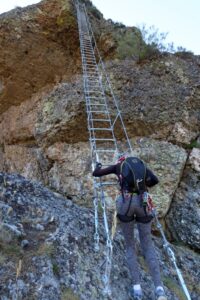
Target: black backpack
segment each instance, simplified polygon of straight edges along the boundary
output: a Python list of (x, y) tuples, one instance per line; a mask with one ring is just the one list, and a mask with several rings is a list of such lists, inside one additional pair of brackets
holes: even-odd
[(136, 157), (128, 157), (121, 163), (120, 168), (121, 186), (122, 190), (127, 190), (130, 192), (135, 192), (139, 194), (141, 194), (145, 191), (146, 191), (145, 179), (146, 175), (146, 167), (143, 161)]

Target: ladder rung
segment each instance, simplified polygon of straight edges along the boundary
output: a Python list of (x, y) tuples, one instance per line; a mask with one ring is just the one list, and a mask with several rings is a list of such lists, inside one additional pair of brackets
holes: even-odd
[(82, 44), (81, 51), (84, 51), (90, 53), (94, 53), (93, 47), (92, 47), (91, 43), (87, 45), (86, 44)]
[(98, 74), (98, 70), (96, 65), (90, 66), (92, 65), (85, 64), (85, 66), (82, 66), (86, 68), (86, 71), (92, 73), (90, 72), (95, 72), (93, 73), (97, 72)]
[(91, 66), (96, 68), (97, 64), (96, 65), (96, 61), (92, 61), (92, 60), (85, 59), (84, 61), (84, 65), (87, 66)]
[(114, 142), (115, 140), (115, 139), (101, 138), (91, 138), (90, 141), (110, 141)]
[(90, 119), (91, 121), (98, 122), (110, 122), (110, 119)]
[(97, 72), (98, 70), (97, 65), (95, 64), (84, 64), (83, 68), (84, 67), (87, 67), (87, 70), (90, 70), (90, 72)]
[(84, 71), (84, 75), (91, 75), (96, 74), (94, 75), (99, 76), (99, 73), (97, 67), (95, 69), (94, 67), (92, 68), (88, 66), (83, 65)]
[(83, 55), (83, 57), (86, 61), (87, 58), (87, 60), (96, 62), (95, 58), (93, 57), (94, 58)]
[(90, 85), (95, 85), (101, 82), (97, 80), (98, 81), (87, 81), (87, 84)]
[(86, 93), (93, 93), (102, 94), (102, 92), (100, 91), (91, 90), (87, 90)]
[(99, 149), (101, 150), (96, 149), (96, 152), (101, 152), (112, 153), (116, 152), (116, 149), (111, 150), (103, 149)]
[(84, 31), (86, 32), (82, 31), (81, 33), (81, 37), (84, 37), (84, 39), (89, 40), (90, 40), (90, 36), (88, 32), (89, 31)]
[(93, 77), (95, 76), (91, 74), (96, 74), (94, 75), (99, 76), (98, 71), (97, 69), (96, 71), (92, 72), (94, 71), (90, 71), (89, 75), (86, 76), (89, 77)]
[(99, 97), (95, 99), (96, 98), (91, 99), (90, 97), (86, 96), (86, 102), (89, 106), (91, 102), (92, 105), (104, 104), (106, 107), (106, 103), (104, 98), (103, 97)]
[[(95, 92), (99, 94), (99, 92), (97, 92), (101, 89), (101, 85), (96, 83), (96, 84), (91, 85), (87, 84), (86, 87), (87, 91), (85, 92), (89, 92), (89, 89), (93, 88), (91, 89), (93, 89), (92, 92)], [(104, 91), (101, 91), (101, 95), (103, 92)]]
[(86, 60), (87, 58), (87, 60), (96, 62), (95, 58), (93, 57), (94, 58), (86, 56), (83, 54), (83, 58)]
[(96, 101), (102, 101), (100, 100), (105, 99), (100, 96), (91, 96), (85, 95), (85, 98), (88, 100), (92, 100), (93, 102), (96, 98)]
[(82, 50), (86, 50), (84, 51), (89, 50), (91, 51), (93, 48), (91, 42), (87, 42), (89, 43), (82, 43)]
[(87, 49), (83, 48), (81, 50), (82, 54), (95, 57), (95, 56), (94, 52), (90, 50), (89, 52)]
[(87, 46), (89, 47), (84, 46), (81, 48), (81, 52), (84, 53), (89, 54), (93, 54), (94, 56), (94, 52), (92, 47), (90, 46), (91, 47)]
[(94, 106), (102, 107), (106, 107), (107, 106), (103, 103), (97, 103), (99, 104), (91, 103), (86, 103), (87, 107), (91, 107), (89, 106), (93, 107)]
[(99, 98), (99, 101), (95, 100), (94, 100), (87, 98), (86, 101), (87, 105), (91, 105), (89, 104), (94, 105), (102, 105), (100, 106), (105, 105), (106, 107), (106, 104), (104, 100), (104, 98)]
[(94, 80), (92, 81), (87, 80), (86, 82), (85, 80), (85, 84), (90, 85), (91, 85), (91, 86), (99, 83), (100, 85), (101, 82), (97, 80), (95, 82)]
[[(92, 80), (88, 78), (86, 78), (88, 83), (93, 82), (91, 83), (95, 82), (99, 82), (98, 78), (97, 80)], [(94, 78), (96, 77), (91, 77)]]
[(88, 48), (93, 49), (91, 41), (87, 41), (86, 43), (86, 41), (82, 41), (82, 47), (85, 48), (90, 49)]
[(85, 38), (83, 39), (87, 41), (91, 40), (90, 37), (89, 33), (87, 32), (89, 31), (85, 32), (82, 31), (81, 33), (81, 37)]
[(86, 41), (85, 39), (83, 42), (82, 40), (82, 46), (85, 47), (91, 47), (92, 49), (92, 42), (89, 40)]
[(107, 105), (103, 104), (97, 104), (91, 103), (87, 105), (90, 106), (104, 106), (105, 107)]
[(83, 39), (89, 41), (91, 40), (88, 32), (83, 32), (82, 30), (81, 35), (81, 37), (85, 38)]
[(85, 81), (89, 83), (90, 82), (99, 82), (99, 77), (97, 76), (89, 76), (91, 75), (87, 76), (87, 79), (85, 76)]
[(93, 113), (102, 114), (108, 114), (108, 111), (89, 111), (89, 113)]
[(118, 185), (118, 183), (116, 182), (100, 182), (102, 183), (97, 183), (95, 184), (97, 188), (103, 186), (105, 186), (110, 185), (108, 186), (113, 185)]
[(88, 130), (93, 131), (95, 130), (100, 131), (98, 130), (107, 131), (112, 131), (112, 129), (110, 128), (91, 128)]
[(85, 55), (84, 53), (84, 57), (88, 59), (88, 58), (91, 59), (95, 60), (96, 62), (96, 57), (93, 55)]

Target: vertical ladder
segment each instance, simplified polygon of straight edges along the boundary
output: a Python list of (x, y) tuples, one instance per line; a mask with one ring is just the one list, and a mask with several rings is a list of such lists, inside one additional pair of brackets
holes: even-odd
[[(87, 120), (89, 135), (90, 146), (92, 155), (92, 162), (95, 163), (98, 161), (105, 165), (113, 163), (114, 157), (116, 160), (116, 155), (122, 152), (119, 146), (119, 142), (117, 139), (115, 132), (115, 127), (118, 120), (123, 122), (119, 108), (112, 89), (102, 60), (99, 52), (97, 46), (91, 26), (89, 22), (85, 6), (76, 1), (77, 15), (79, 31), (80, 45), (82, 63), (84, 87), (84, 93), (86, 102)], [(127, 141), (128, 147), (124, 152), (131, 152), (132, 148), (126, 132), (124, 124), (121, 126), (124, 130), (124, 136)], [(112, 99), (108, 99), (106, 92), (110, 94)], [(114, 107), (112, 112), (110, 107)], [(110, 103), (112, 100), (113, 104)]]
[[(86, 103), (87, 121), (93, 169), (98, 161), (105, 167), (115, 162), (119, 154), (125, 152), (131, 154), (132, 149), (115, 96), (108, 76), (104, 64), (100, 55), (94, 35), (91, 27), (86, 9), (84, 4), (80, 4), (78, 0), (74, 1), (76, 7), (79, 33), (81, 56), (82, 62), (84, 93)], [(106, 259), (104, 279), (105, 288), (104, 290), (105, 294), (111, 294), (110, 283), (110, 278), (112, 254), (112, 239), (109, 228), (106, 210), (106, 195), (109, 195), (110, 186), (116, 185), (116, 181), (108, 181), (105, 179), (93, 178), (95, 217), (95, 232), (94, 236), (95, 242), (95, 249), (99, 250), (98, 216), (98, 207), (100, 202), (103, 210), (103, 215), (107, 249), (106, 254)], [(116, 127), (122, 128), (122, 132), (120, 138), (117, 136)]]

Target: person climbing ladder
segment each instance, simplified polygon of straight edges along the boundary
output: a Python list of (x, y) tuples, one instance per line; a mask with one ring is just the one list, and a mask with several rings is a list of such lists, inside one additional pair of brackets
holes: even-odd
[(111, 174), (117, 175), (120, 186), (120, 195), (117, 197), (116, 202), (117, 215), (120, 223), (121, 230), (125, 240), (126, 256), (128, 266), (132, 280), (132, 285), (129, 294), (130, 298), (136, 300), (141, 300), (143, 296), (140, 280), (139, 267), (136, 254), (135, 247), (134, 227), (136, 223), (139, 234), (140, 244), (152, 278), (155, 288), (155, 300), (167, 300), (162, 281), (161, 279), (159, 263), (156, 255), (151, 235), (151, 225), (153, 217), (151, 213), (152, 204), (149, 197), (147, 187), (152, 187), (158, 183), (158, 179), (149, 168), (147, 168), (143, 161), (135, 157), (129, 157), (121, 156), (115, 164), (103, 169), (101, 163), (97, 163), (94, 171), (93, 172), (93, 176), (98, 177)]

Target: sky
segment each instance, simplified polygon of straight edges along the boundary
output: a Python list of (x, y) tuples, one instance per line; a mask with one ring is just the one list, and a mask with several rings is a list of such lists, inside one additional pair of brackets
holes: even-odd
[[(146, 24), (147, 28), (153, 25), (160, 30), (158, 31), (168, 33), (167, 42), (174, 42), (175, 46), (181, 46), (194, 53), (200, 55), (200, 40), (199, 36), (200, 26), (200, 0), (122, 0), (92, 0), (92, 2), (103, 14), (106, 19), (112, 19), (113, 21), (120, 22), (128, 26), (136, 26)], [(17, 6), (24, 6), (39, 2), (38, 0), (8, 0), (10, 1), (0, 0), (0, 13), (7, 11)]]

